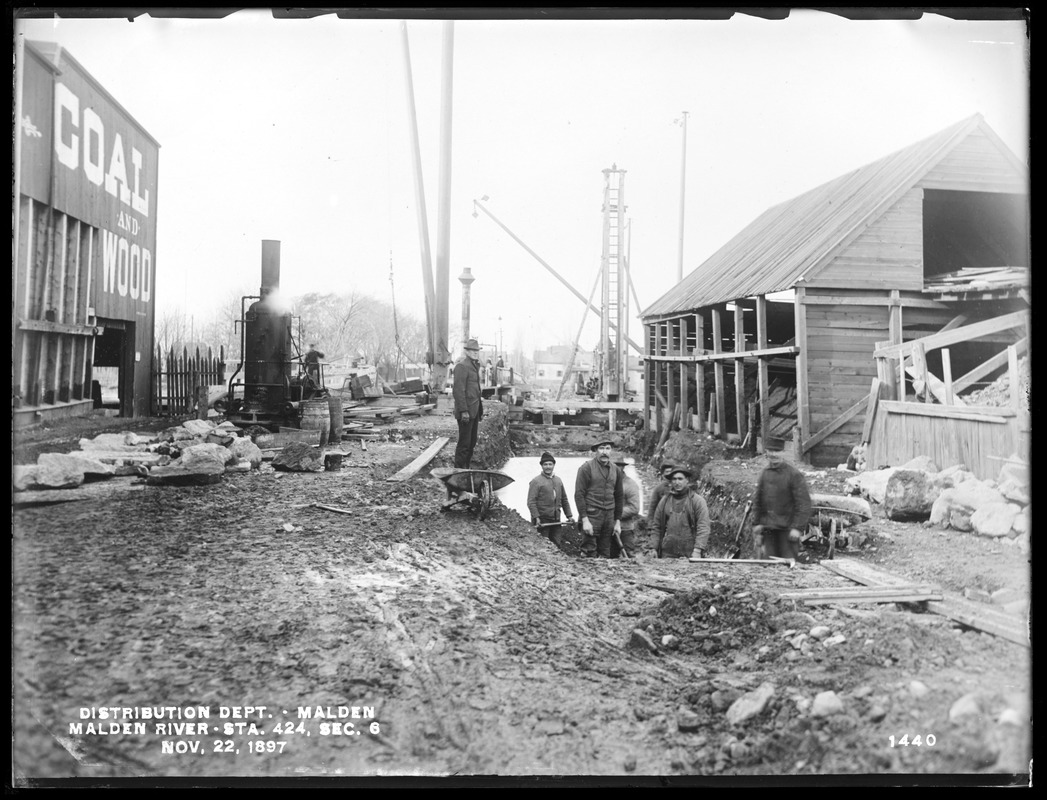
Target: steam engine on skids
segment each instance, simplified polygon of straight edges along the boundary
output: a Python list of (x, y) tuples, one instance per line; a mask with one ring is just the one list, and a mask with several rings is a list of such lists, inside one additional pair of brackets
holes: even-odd
[[(262, 426), (274, 431), (281, 427), (299, 427), (302, 402), (326, 396), (320, 364), (315, 374), (309, 374), (302, 361), (301, 352), (293, 332), (294, 316), (279, 295), (280, 259), (280, 241), (262, 240), (262, 278), (259, 296), (244, 296), (241, 301), (241, 361), (230, 380), (227, 419), (238, 426)], [(255, 300), (249, 307), (244, 308), (249, 300)]]

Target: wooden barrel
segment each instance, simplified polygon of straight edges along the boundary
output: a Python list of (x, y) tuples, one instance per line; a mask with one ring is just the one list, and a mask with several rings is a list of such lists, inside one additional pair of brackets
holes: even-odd
[(328, 396), (329, 415), (330, 423), (330, 442), (333, 444), (340, 444), (342, 440), (342, 436), (344, 423), (344, 413), (341, 396)]
[(323, 447), (327, 444), (330, 427), (330, 416), (327, 398), (302, 402), (300, 408), (300, 426), (302, 430), (320, 430), (320, 446)]

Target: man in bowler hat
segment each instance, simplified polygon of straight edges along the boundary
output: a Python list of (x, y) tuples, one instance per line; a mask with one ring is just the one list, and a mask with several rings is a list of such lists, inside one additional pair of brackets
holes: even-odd
[(469, 469), (478, 434), (479, 423), (482, 417), (481, 385), (480, 380), (480, 346), (475, 338), (469, 338), (463, 346), (464, 353), (456, 362), (453, 369), (453, 385), (454, 415), (458, 423), (458, 440), (455, 451), (454, 464), (456, 468)]

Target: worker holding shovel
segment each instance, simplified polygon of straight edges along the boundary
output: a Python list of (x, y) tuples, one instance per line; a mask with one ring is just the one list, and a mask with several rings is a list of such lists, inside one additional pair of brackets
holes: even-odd
[(805, 477), (798, 469), (785, 461), (780, 451), (768, 451), (767, 456), (767, 465), (759, 477), (757, 488), (752, 501), (753, 535), (761, 540), (765, 556), (794, 559), (798, 557), (799, 543), (811, 513), (811, 500)]
[(538, 531), (548, 537), (557, 547), (561, 546), (563, 537), (560, 516), (561, 508), (567, 518), (567, 522), (573, 522), (571, 508), (561, 479), (554, 475), (555, 459), (550, 453), (544, 452), (540, 458), (541, 473), (531, 480), (528, 488), (527, 505), (532, 521)]
[(690, 471), (677, 467), (670, 472), (670, 491), (660, 502), (654, 516), (654, 533), (658, 558), (680, 558), (705, 557), (710, 535), (710, 516), (706, 501), (699, 493), (690, 491)]

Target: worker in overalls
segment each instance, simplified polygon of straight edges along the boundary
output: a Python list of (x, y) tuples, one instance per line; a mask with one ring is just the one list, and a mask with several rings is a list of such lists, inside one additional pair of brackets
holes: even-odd
[(624, 503), (622, 471), (611, 461), (612, 441), (602, 441), (593, 445), (591, 449), (595, 456), (579, 467), (576, 479), (575, 500), (583, 537), (581, 549), (584, 556), (610, 558), (612, 541), (621, 534), (621, 521)]
[(654, 516), (654, 531), (658, 558), (678, 558), (705, 557), (711, 531), (709, 511), (705, 500), (699, 493), (691, 491), (690, 482), (691, 473), (685, 469), (677, 467), (670, 472), (670, 491), (659, 503)]

